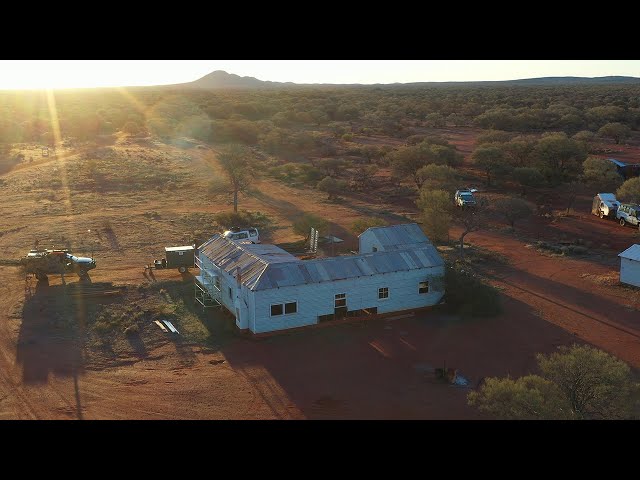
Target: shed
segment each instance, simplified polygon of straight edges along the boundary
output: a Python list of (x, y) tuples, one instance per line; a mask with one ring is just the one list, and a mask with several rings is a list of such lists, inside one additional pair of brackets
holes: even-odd
[(640, 244), (635, 244), (630, 247), (618, 255), (621, 259), (620, 274), (620, 281), (623, 283), (635, 286), (640, 288)]
[(431, 243), (422, 230), (416, 223), (380, 227), (371, 227), (359, 235), (359, 254), (403, 249), (416, 247), (430, 245)]
[(625, 180), (633, 177), (640, 176), (640, 164), (634, 164), (625, 162), (612, 158), (607, 159), (615, 165), (618, 172)]

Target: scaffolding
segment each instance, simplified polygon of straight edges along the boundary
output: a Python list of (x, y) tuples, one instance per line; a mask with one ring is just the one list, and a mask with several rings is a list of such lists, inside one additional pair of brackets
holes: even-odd
[(200, 269), (200, 275), (195, 276), (195, 300), (202, 305), (203, 309), (218, 306), (222, 307), (221, 300), (221, 292), (217, 276), (210, 273), (207, 269), (203, 268), (200, 260), (197, 255), (195, 258), (195, 266)]

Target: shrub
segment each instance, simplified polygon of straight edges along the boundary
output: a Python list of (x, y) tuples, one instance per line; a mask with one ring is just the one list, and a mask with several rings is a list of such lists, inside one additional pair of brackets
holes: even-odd
[(498, 290), (492, 286), (484, 282), (466, 267), (456, 264), (447, 264), (445, 268), (445, 295), (447, 308), (452, 311), (462, 315), (478, 317), (488, 317), (497, 315), (501, 313), (502, 309)]

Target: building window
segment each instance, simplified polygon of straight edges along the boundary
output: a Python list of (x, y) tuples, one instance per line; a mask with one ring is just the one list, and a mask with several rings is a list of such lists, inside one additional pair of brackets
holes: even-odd
[(346, 294), (336, 294), (335, 297), (335, 303), (334, 308), (346, 307)]
[(428, 281), (424, 281), (419, 283), (419, 292), (420, 294), (429, 293), (429, 283)]
[(383, 287), (378, 289), (378, 298), (381, 299), (385, 299), (389, 298), (389, 291), (388, 287)]
[(231, 287), (228, 288), (229, 298), (232, 298), (232, 291)]
[(286, 314), (290, 314), (297, 313), (297, 302), (292, 302), (288, 303), (285, 303), (284, 306), (284, 313)]
[(375, 247), (372, 247), (372, 252), (376, 252), (378, 251), (377, 247), (373, 246)]
[(297, 302), (289, 302), (282, 304), (271, 304), (270, 309), (271, 307), (271, 316), (277, 316), (285, 314), (285, 315), (289, 314), (293, 314), (297, 313)]

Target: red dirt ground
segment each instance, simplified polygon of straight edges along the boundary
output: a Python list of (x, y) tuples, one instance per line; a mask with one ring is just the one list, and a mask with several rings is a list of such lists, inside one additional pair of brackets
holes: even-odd
[[(146, 351), (146, 356), (115, 366), (85, 366), (83, 347), (57, 335), (38, 336), (36, 327), (47, 320), (36, 315), (26, 321), (15, 314), (24, 297), (23, 281), (16, 267), (0, 267), (0, 418), (107, 419), (264, 419), (333, 418), (470, 419), (483, 417), (465, 404), (468, 388), (435, 383), (431, 369), (442, 366), (457, 368), (474, 388), (484, 376), (507, 375), (518, 376), (535, 370), (535, 353), (552, 351), (558, 346), (582, 341), (601, 347), (640, 369), (640, 292), (616, 284), (618, 265), (617, 253), (637, 240), (637, 231), (590, 216), (590, 200), (579, 198), (571, 215), (551, 221), (537, 218), (516, 227), (516, 235), (489, 229), (467, 235), (466, 241), (499, 254), (505, 262), (487, 260), (480, 268), (503, 293), (505, 312), (496, 318), (464, 320), (433, 311), (413, 317), (372, 321), (289, 333), (267, 338), (249, 339), (239, 336), (216, 348), (169, 340)], [(341, 204), (328, 203), (317, 191), (304, 192), (264, 179), (259, 188), (267, 193), (244, 198), (243, 208), (263, 210), (287, 226), (293, 214), (308, 210), (332, 219), (337, 235), (353, 243), (349, 225), (371, 208), (392, 213), (416, 213), (412, 203), (378, 205), (365, 193)], [(144, 282), (139, 254), (135, 250), (119, 259), (115, 254), (91, 275), (93, 280), (136, 285)], [(581, 258), (562, 258), (541, 253), (525, 245), (535, 239), (564, 239), (580, 238), (593, 243), (594, 251)], [(462, 129), (447, 133), (468, 155), (473, 147), (474, 129)], [(287, 227), (273, 233), (276, 242), (296, 240)], [(178, 272), (160, 272), (158, 277), (180, 279)], [(159, 208), (150, 200), (138, 210)], [(454, 227), (450, 233), (454, 239), (460, 232)]]

